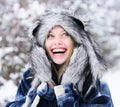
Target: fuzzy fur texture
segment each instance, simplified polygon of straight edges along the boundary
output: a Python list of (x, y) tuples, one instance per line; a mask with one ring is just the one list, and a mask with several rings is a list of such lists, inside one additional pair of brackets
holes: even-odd
[[(34, 81), (36, 81), (32, 83), (33, 88), (34, 87), (39, 85), (41, 83), (39, 82), (52, 81), (51, 69), (51, 65), (50, 62), (47, 57), (45, 51), (42, 47), (35, 46), (31, 52), (31, 57), (30, 55), (32, 64), (33, 71), (36, 71), (34, 72), (35, 76), (35, 77)], [(36, 84), (37, 83), (39, 84)]]
[[(90, 89), (96, 85), (97, 78), (98, 80), (106, 70), (106, 66), (104, 62), (104, 60), (99, 49), (99, 48), (93, 39), (91, 35), (91, 34), (84, 30), (84, 26), (81, 21), (74, 16), (74, 14), (62, 9), (50, 9), (50, 11), (46, 11), (43, 15), (42, 14), (36, 22), (32, 30), (31, 36), (33, 37), (33, 41), (40, 46), (34, 46), (32, 51), (31, 52), (31, 60), (33, 71), (35, 75), (35, 79), (33, 80), (32, 87), (34, 88), (42, 81), (53, 81), (51, 77), (51, 67), (49, 59), (48, 60), (44, 49), (44, 43), (47, 36), (49, 32), (55, 25), (59, 25), (63, 27), (66, 32), (72, 37), (75, 42), (76, 42), (77, 46), (74, 50), (73, 54), (70, 60), (70, 62), (64, 74), (63, 75), (61, 82), (61, 84), (72, 83), (76, 85), (81, 93), (83, 90), (83, 84), (85, 84), (86, 80), (89, 75), (91, 75), (90, 82), (91, 80), (90, 85), (87, 90), (84, 96), (86, 96), (89, 92)], [(86, 70), (86, 68), (89, 64), (89, 66)]]

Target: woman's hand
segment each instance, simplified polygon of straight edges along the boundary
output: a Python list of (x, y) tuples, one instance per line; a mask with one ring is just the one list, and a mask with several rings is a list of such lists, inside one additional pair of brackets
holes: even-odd
[(42, 98), (42, 97), (48, 100), (53, 100), (55, 97), (54, 91), (53, 87), (54, 87), (53, 83), (49, 81), (50, 82), (42, 82), (37, 88), (37, 95)]
[(77, 96), (80, 96), (78, 90), (71, 84), (65, 84), (63, 85), (59, 85), (54, 87), (54, 90), (57, 102), (58, 107), (78, 107), (79, 103), (79, 97)]

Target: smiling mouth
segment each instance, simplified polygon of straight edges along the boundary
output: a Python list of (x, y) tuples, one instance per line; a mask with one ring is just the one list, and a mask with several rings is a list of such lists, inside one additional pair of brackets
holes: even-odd
[(54, 48), (56, 49), (52, 49), (52, 53), (55, 54), (64, 54), (65, 53), (67, 49), (63, 48)]

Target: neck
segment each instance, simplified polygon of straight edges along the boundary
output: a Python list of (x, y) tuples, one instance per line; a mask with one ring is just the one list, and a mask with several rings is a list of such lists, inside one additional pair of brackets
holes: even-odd
[(54, 64), (57, 71), (59, 71), (62, 67), (64, 64)]
[(61, 77), (65, 71), (69, 63), (69, 60), (68, 60), (63, 64), (53, 64), (53, 67), (55, 71), (58, 76), (58, 80), (60, 80)]

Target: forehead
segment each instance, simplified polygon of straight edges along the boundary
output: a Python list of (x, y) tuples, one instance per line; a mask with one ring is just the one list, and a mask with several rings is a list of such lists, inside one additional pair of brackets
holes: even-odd
[(62, 26), (58, 25), (57, 25), (53, 27), (52, 28), (49, 33), (51, 33), (55, 31), (61, 32), (65, 32), (64, 28)]

